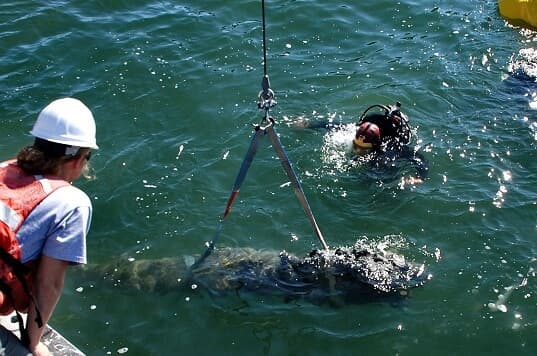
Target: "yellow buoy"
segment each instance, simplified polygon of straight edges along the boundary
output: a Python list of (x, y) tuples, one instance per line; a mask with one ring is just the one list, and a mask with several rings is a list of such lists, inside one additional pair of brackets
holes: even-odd
[[(498, 0), (499, 10), (500, 13), (505, 19), (513, 21), (518, 25), (519, 24), (526, 25), (523, 27), (527, 27), (537, 29), (537, 0)], [(520, 23), (523, 22), (524, 24)]]

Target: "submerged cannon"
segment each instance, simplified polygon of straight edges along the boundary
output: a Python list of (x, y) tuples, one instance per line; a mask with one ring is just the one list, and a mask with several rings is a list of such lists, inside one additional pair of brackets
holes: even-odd
[(314, 250), (304, 257), (300, 258), (284, 251), (258, 250), (250, 248), (223, 248), (217, 249), (199, 265), (192, 269), (194, 259), (190, 257), (182, 258), (177, 257), (151, 260), (119, 260), (116, 264), (88, 267), (94, 276), (112, 286), (127, 289), (161, 293), (165, 293), (185, 287), (199, 286), (207, 290), (212, 294), (223, 294), (227, 291), (240, 292), (245, 291), (283, 296), (286, 301), (301, 298), (317, 303), (334, 300), (350, 303), (358, 303), (377, 299), (383, 297), (405, 297), (410, 289), (424, 284), (431, 276), (425, 272), (425, 265), (410, 263), (401, 255), (387, 251), (361, 247), (357, 244), (353, 246), (324, 250)]

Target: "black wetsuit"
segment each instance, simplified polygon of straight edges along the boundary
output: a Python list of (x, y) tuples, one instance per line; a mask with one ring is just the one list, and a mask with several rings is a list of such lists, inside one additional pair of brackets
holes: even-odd
[[(416, 172), (415, 178), (425, 179), (428, 174), (428, 162), (422, 154), (415, 151), (408, 146), (410, 139), (410, 134), (409, 129), (403, 129), (385, 115), (381, 114), (369, 114), (359, 123), (366, 122), (370, 122), (378, 126), (381, 132), (381, 146), (366, 158), (368, 163), (376, 167), (393, 167), (395, 161), (403, 160), (413, 167)], [(330, 130), (335, 129), (343, 125), (325, 121), (320, 121), (307, 124), (307, 128), (317, 129), (322, 128)], [(354, 160), (360, 160), (362, 156), (355, 156)]]

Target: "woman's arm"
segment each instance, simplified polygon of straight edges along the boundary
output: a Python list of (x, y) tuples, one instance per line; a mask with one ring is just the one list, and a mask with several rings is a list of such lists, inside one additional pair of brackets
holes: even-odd
[(36, 322), (36, 314), (35, 305), (31, 301), (28, 313), (27, 326), (29, 341), (28, 349), (35, 355), (44, 355), (48, 354), (48, 350), (40, 341), (42, 335), (60, 297), (63, 289), (66, 270), (68, 266), (68, 262), (48, 257), (43, 255), (40, 260), (36, 273), (33, 285), (33, 292), (41, 314), (43, 325), (39, 328)]

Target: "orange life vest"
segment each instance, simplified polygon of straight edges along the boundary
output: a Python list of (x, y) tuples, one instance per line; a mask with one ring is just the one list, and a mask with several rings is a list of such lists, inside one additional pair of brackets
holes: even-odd
[(0, 315), (6, 315), (15, 310), (25, 312), (28, 308), (31, 295), (31, 287), (35, 268), (33, 263), (21, 264), (21, 253), (16, 233), (32, 210), (45, 198), (55, 190), (70, 183), (53, 176), (34, 176), (26, 173), (12, 161), (7, 161), (0, 164)]

